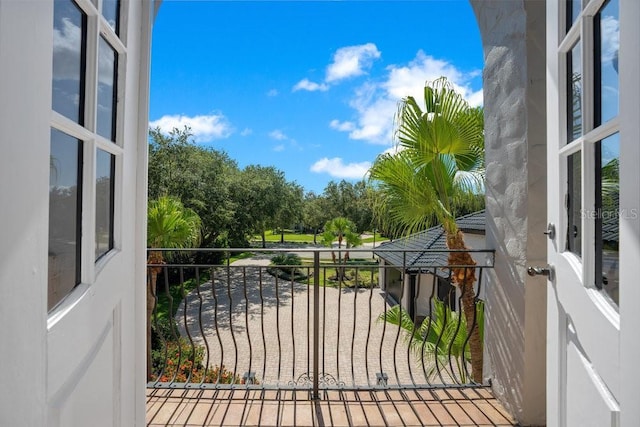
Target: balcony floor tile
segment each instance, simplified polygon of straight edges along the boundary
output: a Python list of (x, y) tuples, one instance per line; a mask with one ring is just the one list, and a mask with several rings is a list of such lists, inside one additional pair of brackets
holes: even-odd
[(237, 426), (411, 426), (513, 426), (518, 425), (486, 388), (464, 389), (344, 391), (333, 391), (322, 393), (322, 399), (317, 401), (309, 400), (309, 395), (306, 391), (218, 390), (147, 390), (147, 423), (148, 427)]

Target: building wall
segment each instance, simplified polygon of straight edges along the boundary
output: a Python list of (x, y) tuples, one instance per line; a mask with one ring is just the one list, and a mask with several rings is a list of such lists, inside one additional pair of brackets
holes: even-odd
[(488, 271), (486, 307), (485, 375), (491, 377), (493, 391), (523, 425), (543, 425), (545, 421), (546, 288), (542, 280), (526, 276), (527, 265), (546, 265), (545, 237), (542, 233), (546, 228), (545, 55), (545, 2), (536, 0), (471, 0), (482, 37), (485, 62), (483, 77), (485, 124), (487, 247), (496, 249), (496, 269)]
[[(421, 274), (419, 278), (416, 278), (416, 287), (419, 283), (419, 290), (416, 291), (417, 295), (416, 302), (416, 315), (424, 317), (430, 313), (431, 299), (434, 277), (430, 274)], [(487, 249), (485, 236), (476, 234), (465, 233), (465, 243), (468, 248), (473, 249)], [(414, 297), (410, 295), (410, 286), (409, 277), (406, 275), (404, 286), (405, 294), (403, 300), (403, 307), (408, 309), (410, 302)], [(481, 289), (479, 297), (484, 300), (486, 296), (485, 285)], [(460, 293), (458, 289), (456, 292), (456, 301), (460, 297)]]

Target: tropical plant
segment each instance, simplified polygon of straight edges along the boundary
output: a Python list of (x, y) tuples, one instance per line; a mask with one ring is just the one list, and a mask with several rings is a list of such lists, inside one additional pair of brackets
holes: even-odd
[(165, 255), (163, 251), (155, 250), (161, 248), (182, 248), (195, 246), (199, 243), (200, 235), (200, 219), (194, 211), (184, 207), (181, 201), (173, 197), (163, 196), (148, 203), (147, 244), (150, 249), (148, 256), (147, 263), (153, 266), (149, 268), (147, 280), (147, 376), (151, 379), (152, 356), (152, 337), (151, 322), (156, 303), (156, 285), (158, 275), (162, 269), (161, 265), (165, 263)]
[[(337, 217), (327, 222), (324, 227), (324, 231), (322, 237), (322, 245), (333, 248), (333, 243), (337, 238), (338, 244), (338, 256), (332, 249), (332, 259), (336, 269), (336, 280), (346, 280), (345, 269), (342, 265), (347, 263), (349, 259), (349, 253), (348, 249), (361, 244), (361, 236), (357, 233), (355, 224), (350, 220), (344, 217)], [(342, 256), (342, 247), (343, 241), (345, 244), (345, 249), (344, 259)]]
[(298, 272), (298, 268), (302, 265), (302, 260), (299, 255), (292, 253), (288, 254), (279, 254), (272, 257), (270, 265), (283, 272), (289, 275), (294, 275)]
[[(434, 296), (431, 300), (433, 307), (432, 317), (426, 317), (419, 326), (415, 325), (408, 312), (398, 304), (380, 315), (378, 319), (400, 327), (405, 332), (404, 337), (409, 347), (416, 355), (428, 379), (433, 380), (445, 371), (452, 379), (459, 379), (461, 383), (466, 383), (468, 379), (468, 371), (467, 364), (471, 359), (471, 353), (467, 341), (467, 322), (465, 316), (459, 316), (458, 312), (451, 310), (449, 306)], [(476, 323), (482, 340), (484, 333), (484, 303), (480, 299), (475, 303), (476, 313)]]
[[(194, 383), (244, 384), (245, 382), (240, 376), (224, 366), (206, 366), (206, 348), (202, 345), (193, 344), (181, 336), (178, 340), (164, 342), (161, 349), (153, 350), (153, 373), (149, 380), (163, 382)], [(254, 380), (254, 384), (259, 383)]]
[(382, 154), (377, 158), (369, 172), (371, 180), (377, 185), (383, 196), (384, 203), (382, 207), (391, 220), (405, 235), (428, 228), (435, 218), (445, 230), (453, 283), (461, 289), (463, 309), (469, 334), (473, 381), (482, 382), (482, 341), (474, 319), (476, 315), (474, 285), (476, 278), (473, 258), (466, 250), (463, 233), (459, 230), (455, 221), (455, 200), (481, 192), (483, 188), (484, 166), (483, 158), (484, 146), (482, 110), (471, 107), (444, 77), (426, 84), (424, 91), (424, 111), (412, 96), (406, 97), (400, 102), (396, 118), (397, 149), (395, 153)]

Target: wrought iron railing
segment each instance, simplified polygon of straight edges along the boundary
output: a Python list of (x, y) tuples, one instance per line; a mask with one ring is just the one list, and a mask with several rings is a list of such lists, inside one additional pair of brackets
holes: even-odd
[[(310, 390), (316, 397), (321, 389), (358, 389), (466, 386), (482, 383), (471, 379), (469, 338), (467, 332), (472, 328), (483, 330), (483, 270), (493, 267), (494, 251), (469, 250), (477, 265), (448, 266), (448, 252), (349, 249), (347, 257), (345, 249), (252, 249), (149, 250), (162, 254), (163, 263), (148, 265), (149, 289), (153, 292), (156, 304), (151, 320), (153, 348), (148, 388), (277, 388)], [(452, 271), (475, 270), (474, 296), (477, 308), (470, 328), (460, 313), (461, 296), (456, 287), (450, 287)]]

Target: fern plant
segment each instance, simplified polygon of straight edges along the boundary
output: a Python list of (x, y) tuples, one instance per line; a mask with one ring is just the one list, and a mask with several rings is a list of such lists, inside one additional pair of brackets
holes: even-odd
[[(471, 354), (467, 336), (467, 327), (466, 316), (461, 316), (457, 311), (452, 311), (448, 305), (434, 297), (432, 301), (433, 310), (430, 317), (426, 317), (419, 326), (415, 324), (408, 312), (398, 304), (379, 316), (379, 321), (385, 321), (402, 329), (404, 339), (411, 350), (416, 356), (428, 380), (432, 381), (438, 377), (444, 381), (442, 373), (446, 373), (451, 379), (465, 383), (470, 380), (467, 363), (471, 362)], [(484, 303), (481, 299), (476, 304), (476, 314), (475, 319), (482, 343), (484, 335)]]

